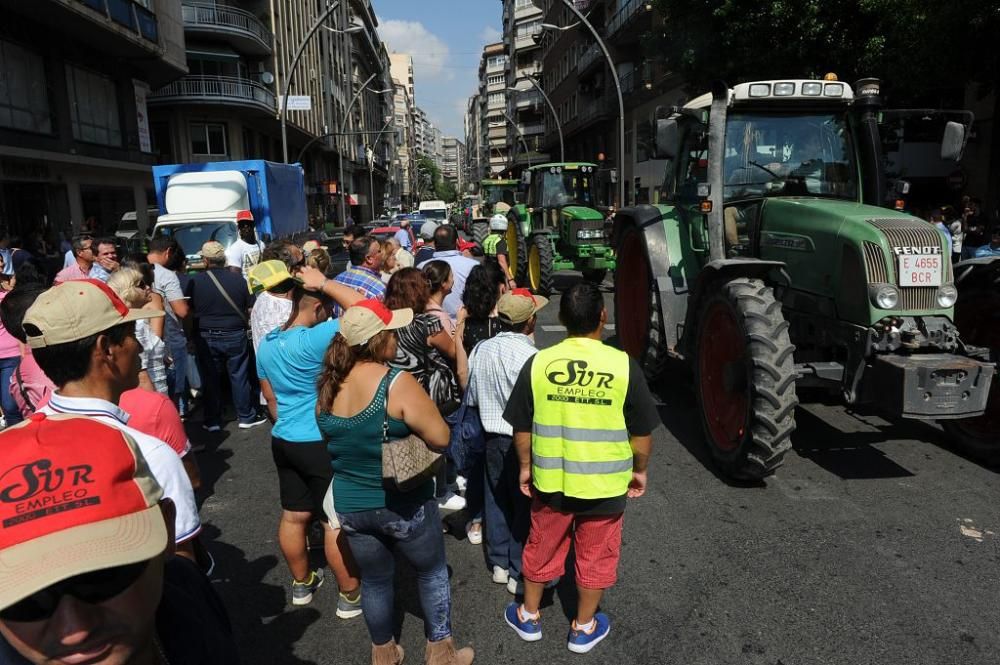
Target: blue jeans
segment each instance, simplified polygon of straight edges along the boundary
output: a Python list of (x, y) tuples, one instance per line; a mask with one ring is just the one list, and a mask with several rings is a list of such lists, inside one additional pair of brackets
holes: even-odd
[(520, 580), (522, 555), (530, 524), (530, 510), (531, 500), (519, 491), (519, 461), (510, 436), (486, 433), (485, 476), (484, 528), (488, 564), (508, 571), (511, 577)]
[(438, 641), (451, 636), (451, 598), (441, 523), (436, 500), (395, 510), (383, 509), (337, 514), (361, 573), (362, 596), (361, 601), (364, 616), (373, 644), (385, 644), (394, 637), (394, 590), (395, 552), (399, 550), (415, 569), (420, 601), (424, 617), (424, 632), (428, 641)]
[(252, 400), (250, 378), (250, 345), (244, 330), (202, 330), (196, 341), (196, 355), (201, 376), (204, 395), (204, 425), (220, 425), (222, 412), (221, 395), (222, 374), (228, 374), (232, 395), (238, 418), (241, 423), (253, 422), (257, 415), (257, 409)]
[(14, 356), (12, 357), (0, 358), (0, 403), (6, 422), (8, 426), (14, 425), (21, 422), (23, 418), (17, 404), (10, 391), (10, 382), (21, 360), (20, 356)]

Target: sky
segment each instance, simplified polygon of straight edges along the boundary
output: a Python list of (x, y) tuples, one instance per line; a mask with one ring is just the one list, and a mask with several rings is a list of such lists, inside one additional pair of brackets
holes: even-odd
[(464, 142), (464, 117), (467, 100), (478, 88), (478, 67), (483, 45), (502, 39), (502, 5), (500, 0), (371, 0), (379, 22), (379, 32), (389, 52), (410, 53), (414, 62), (414, 83), (416, 102), (445, 136), (455, 136)]

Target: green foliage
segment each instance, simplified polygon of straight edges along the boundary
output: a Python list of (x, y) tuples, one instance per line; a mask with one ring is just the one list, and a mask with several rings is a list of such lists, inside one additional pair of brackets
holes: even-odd
[(985, 92), (996, 88), (1000, 74), (1000, 53), (994, 42), (1000, 34), (1000, 0), (656, 0), (666, 18), (662, 32), (644, 40), (648, 52), (664, 57), (669, 68), (682, 74), (695, 90), (706, 90), (710, 81), (721, 78), (731, 84), (742, 81), (794, 77), (820, 77), (834, 71), (845, 82), (871, 76), (883, 79), (883, 88), (901, 99), (978, 82)]
[(436, 198), (450, 203), (456, 201), (457, 197), (457, 192), (453, 184), (448, 180), (442, 179), (437, 186), (435, 190)]

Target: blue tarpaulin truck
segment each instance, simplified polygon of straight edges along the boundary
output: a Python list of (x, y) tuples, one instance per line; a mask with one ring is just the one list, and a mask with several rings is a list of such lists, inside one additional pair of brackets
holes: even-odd
[(197, 263), (199, 250), (204, 242), (215, 239), (227, 248), (238, 239), (237, 217), (249, 209), (255, 221), (258, 239), (265, 242), (294, 235), (308, 229), (303, 171), (299, 164), (286, 164), (257, 160), (161, 165), (152, 167), (157, 201), (161, 213), (154, 228), (154, 235), (168, 235), (177, 239), (191, 263)]

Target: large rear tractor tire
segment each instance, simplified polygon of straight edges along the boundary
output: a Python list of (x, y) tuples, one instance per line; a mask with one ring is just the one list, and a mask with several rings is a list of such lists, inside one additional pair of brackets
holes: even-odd
[(620, 347), (640, 364), (648, 381), (652, 383), (661, 378), (667, 370), (669, 353), (664, 332), (659, 293), (654, 282), (643, 235), (638, 228), (631, 226), (625, 230), (616, 252), (617, 262), (614, 278), (615, 296), (614, 300), (616, 329)]
[(705, 435), (712, 454), (721, 471), (728, 477), (740, 480), (759, 480), (773, 473), (781, 464), (786, 453), (791, 448), (790, 436), (795, 427), (794, 412), (798, 402), (795, 386), (794, 348), (789, 339), (788, 324), (771, 288), (758, 279), (738, 278), (721, 284), (717, 292), (706, 300), (700, 314), (697, 333), (697, 352), (694, 361), (695, 381)]
[(526, 285), (527, 275), (528, 251), (527, 242), (521, 231), (520, 224), (514, 214), (509, 214), (508, 219), (508, 226), (505, 238), (507, 243), (509, 269), (516, 283), (521, 286)]
[(482, 248), (483, 242), (489, 233), (489, 225), (488, 221), (482, 220), (474, 220), (472, 223), (472, 232), (473, 240)]
[(553, 257), (552, 242), (547, 234), (535, 234), (531, 239), (528, 254), (528, 280), (530, 287), (534, 293), (547, 297), (553, 292)]
[[(991, 348), (991, 357), (995, 362), (1000, 360), (1000, 287), (994, 280), (1000, 279), (1000, 259), (988, 268), (982, 269), (978, 279), (970, 280), (968, 285), (959, 284), (959, 298), (955, 310), (955, 320), (963, 340), (972, 345)], [(991, 466), (1000, 465), (1000, 384), (1000, 376), (994, 373), (985, 413), (981, 416), (958, 420), (938, 421), (956, 446), (971, 458)]]

